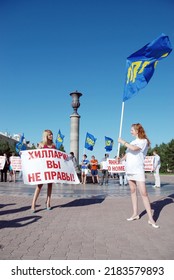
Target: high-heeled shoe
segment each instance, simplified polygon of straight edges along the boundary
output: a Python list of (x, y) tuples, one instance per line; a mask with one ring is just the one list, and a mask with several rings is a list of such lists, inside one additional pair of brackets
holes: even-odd
[(132, 221), (140, 219), (140, 217), (141, 216), (137, 215), (129, 218), (127, 218), (127, 221)]
[(33, 215), (36, 211), (36, 209), (31, 209), (31, 213), (33, 213)]
[(148, 220), (148, 224), (155, 228), (159, 228), (159, 225), (156, 224), (151, 222), (152, 221)]
[(52, 209), (51, 206), (47, 206), (47, 203), (45, 203), (45, 206), (46, 210), (51, 210)]
[(126, 219), (128, 220), (126, 221), (132, 221), (140, 219), (139, 215), (134, 216)]

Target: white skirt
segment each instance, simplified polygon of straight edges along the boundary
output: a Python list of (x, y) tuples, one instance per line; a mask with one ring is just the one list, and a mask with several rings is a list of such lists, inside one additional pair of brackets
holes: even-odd
[(127, 174), (127, 178), (128, 182), (129, 180), (136, 181), (145, 182), (145, 174), (143, 173), (141, 174)]
[(88, 174), (88, 169), (82, 169), (81, 172), (86, 175)]

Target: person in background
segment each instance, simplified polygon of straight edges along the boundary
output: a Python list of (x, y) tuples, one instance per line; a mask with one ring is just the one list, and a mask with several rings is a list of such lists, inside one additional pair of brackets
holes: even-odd
[[(47, 129), (43, 132), (42, 142), (39, 143), (37, 147), (39, 148), (37, 149), (56, 149), (56, 145), (53, 142), (53, 134), (51, 130)], [(31, 209), (31, 210), (34, 214), (36, 211), (35, 206), (36, 208), (36, 202), (40, 193), (41, 189), (43, 185), (44, 184), (39, 184), (36, 188), (33, 199)], [(52, 187), (52, 183), (48, 183), (47, 190), (47, 196), (45, 204), (46, 204), (46, 208), (47, 210), (51, 210), (51, 204), (50, 206), (51, 201)]]
[[(127, 184), (127, 177), (125, 172), (121, 172), (120, 174), (119, 172), (119, 180), (120, 186), (124, 186), (122, 185), (126, 186)], [(120, 159), (119, 162), (120, 164), (124, 165), (124, 168), (126, 163), (124, 156), (124, 154), (123, 154)]]
[(159, 171), (161, 166), (161, 162), (160, 157), (157, 152), (157, 150), (155, 150), (153, 151), (154, 159), (154, 168), (153, 173), (154, 171), (155, 185), (153, 187), (159, 188), (161, 187), (160, 176)]
[(160, 228), (155, 222), (152, 216), (152, 212), (145, 184), (144, 161), (148, 149), (150, 145), (150, 142), (146, 134), (144, 129), (140, 123), (131, 125), (131, 135), (136, 139), (129, 143), (122, 139), (123, 138), (118, 138), (118, 142), (125, 146), (127, 148), (125, 157), (126, 161), (126, 173), (130, 188), (131, 192), (131, 196), (133, 211), (133, 213), (131, 217), (126, 220), (131, 221), (137, 220), (141, 217), (138, 214), (138, 206), (137, 187), (139, 191), (143, 201), (144, 206), (146, 210), (148, 217), (148, 224), (155, 228)]
[(3, 155), (5, 158), (5, 163), (3, 169), (1, 171), (1, 182), (7, 182), (7, 171), (8, 173), (10, 163), (6, 153), (3, 154)]
[(98, 170), (98, 160), (96, 159), (95, 158), (94, 154), (91, 158), (90, 163), (91, 168), (91, 172), (93, 184), (95, 184), (95, 177), (97, 181), (97, 183), (99, 183)]
[(101, 172), (102, 170), (102, 175), (100, 185), (102, 186), (104, 183), (105, 182), (106, 187), (108, 184), (108, 176), (109, 178), (108, 174), (109, 176), (108, 169), (108, 163), (107, 159), (109, 158), (109, 154), (105, 154), (105, 156), (102, 160), (100, 166)]
[(70, 152), (69, 159), (71, 159), (73, 163), (74, 167), (77, 173), (78, 170), (78, 167), (77, 160), (74, 154), (74, 152)]
[(9, 159), (10, 164), (9, 167), (9, 178), (10, 176), (9, 182), (13, 182), (12, 181), (16, 182), (16, 172), (17, 171), (13, 170), (11, 163), (12, 157), (16, 156), (15, 155), (15, 153), (12, 153), (12, 155)]
[(88, 161), (87, 156), (88, 155), (84, 154), (83, 157), (81, 164), (81, 182), (82, 184), (86, 184), (86, 176), (88, 172), (89, 159)]

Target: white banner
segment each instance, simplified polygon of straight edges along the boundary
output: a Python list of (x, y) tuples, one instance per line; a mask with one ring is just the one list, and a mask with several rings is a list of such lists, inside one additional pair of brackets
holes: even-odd
[(145, 171), (153, 171), (154, 167), (153, 168), (154, 156), (146, 156), (144, 163), (145, 169), (144, 167)]
[(117, 160), (115, 159), (109, 159), (107, 160), (108, 162), (108, 171), (112, 173), (124, 173), (125, 171), (125, 166), (122, 164), (118, 164)]
[(11, 156), (10, 159), (10, 164), (12, 168), (12, 170), (17, 171), (21, 171), (22, 168), (21, 163), (21, 158), (18, 156)]
[(50, 183), (52, 182), (57, 183), (78, 184), (80, 183), (75, 170), (72, 160), (68, 160), (68, 155), (65, 153), (55, 149), (39, 149), (35, 150), (31, 150), (21, 151), (22, 168), (24, 184), (37, 185), (35, 184)]
[(5, 156), (0, 156), (0, 169), (1, 171), (4, 167), (5, 163)]
[[(108, 162), (108, 171), (112, 173), (124, 173), (125, 171), (125, 166), (122, 164), (118, 164), (117, 160), (115, 159), (109, 159), (107, 160)], [(144, 163), (144, 170), (147, 171), (153, 171), (153, 166), (154, 156), (146, 156)]]

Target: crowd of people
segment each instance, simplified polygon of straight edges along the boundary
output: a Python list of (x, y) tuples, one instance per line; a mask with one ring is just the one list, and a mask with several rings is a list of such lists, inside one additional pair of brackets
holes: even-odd
[[(125, 165), (125, 172), (119, 173), (119, 179), (120, 185), (125, 185), (129, 184), (131, 195), (133, 213), (131, 217), (126, 220), (128, 221), (133, 221), (141, 219), (138, 213), (138, 201), (137, 190), (138, 190), (142, 198), (144, 206), (146, 210), (148, 217), (148, 224), (155, 228), (159, 227), (153, 219), (152, 212), (148, 195), (145, 182), (144, 160), (146, 156), (150, 143), (144, 129), (141, 124), (138, 123), (131, 126), (131, 135), (136, 139), (129, 143), (121, 138), (118, 138), (118, 142), (126, 147), (126, 153), (119, 158), (119, 157), (116, 158), (117, 162)], [(87, 180), (87, 175), (90, 174), (92, 179), (92, 184), (108, 185), (109, 173), (108, 166), (108, 162), (109, 154), (105, 153), (104, 158), (99, 162), (93, 155), (89, 161), (86, 154), (84, 154), (80, 164), (80, 171), (81, 173), (80, 178), (82, 184), (86, 184)], [(53, 134), (51, 130), (44, 130), (43, 135), (42, 141), (38, 145), (38, 149), (56, 149), (56, 146), (53, 141)], [(15, 173), (12, 168), (10, 160), (5, 153), (4, 155), (5, 159), (5, 163), (3, 169), (1, 169), (1, 182), (7, 182), (7, 173), (9, 170), (10, 180), (11, 181), (13, 177), (15, 182)], [(154, 158), (154, 169), (155, 187), (160, 187), (160, 181), (159, 170), (161, 165), (160, 158), (156, 150), (153, 152)], [(44, 184), (38, 184), (35, 190), (32, 202), (31, 210), (34, 214), (36, 210), (36, 203), (43, 185)], [(47, 198), (46, 196), (45, 206), (47, 210), (51, 210), (51, 205), (52, 183), (48, 183), (47, 186)], [(78, 165), (77, 160), (73, 152), (70, 152), (68, 160), (72, 160), (74, 167), (76, 172), (78, 172)], [(99, 170), (101, 172), (100, 181), (99, 178)]]

